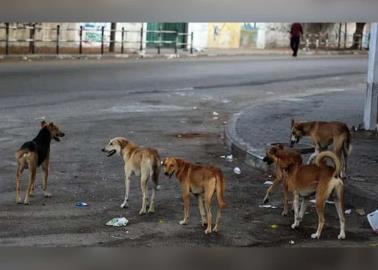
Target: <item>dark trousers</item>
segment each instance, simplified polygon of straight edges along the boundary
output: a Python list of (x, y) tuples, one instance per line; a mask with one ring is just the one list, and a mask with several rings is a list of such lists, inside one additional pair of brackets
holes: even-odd
[(291, 37), (290, 42), (290, 46), (293, 52), (293, 56), (297, 56), (297, 54), (299, 47), (300, 41), (300, 37)]

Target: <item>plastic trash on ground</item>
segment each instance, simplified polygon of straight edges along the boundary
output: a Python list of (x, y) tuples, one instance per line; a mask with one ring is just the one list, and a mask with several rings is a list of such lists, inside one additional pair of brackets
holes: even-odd
[(295, 243), (292, 239), (291, 241), (290, 239), (289, 244), (294, 245)]
[(218, 116), (220, 114), (214, 111), (213, 114), (214, 116)]
[(378, 233), (378, 209), (376, 210), (375, 211), (368, 214), (367, 217), (368, 220), (370, 225), (374, 231)]
[(273, 205), (267, 204), (262, 204), (264, 205), (259, 205), (259, 208), (270, 208), (275, 209), (278, 207)]
[(121, 218), (114, 218), (110, 220), (105, 224), (108, 226), (112, 226), (117, 227), (126, 226), (128, 224), (128, 220), (124, 217), (119, 217)]
[(365, 210), (361, 208), (357, 208), (356, 210), (355, 208), (355, 212), (361, 216), (365, 216), (366, 214)]
[(89, 204), (85, 202), (78, 202), (74, 205), (77, 207), (85, 207), (89, 206)]
[(239, 167), (235, 167), (233, 171), (235, 172), (233, 173), (240, 175), (241, 173), (241, 171)]
[(269, 181), (265, 181), (264, 184), (265, 185), (272, 185), (273, 183), (274, 182), (267, 180)]
[(348, 215), (350, 215), (352, 211), (352, 209), (347, 209), (346, 211), (345, 209), (345, 214)]

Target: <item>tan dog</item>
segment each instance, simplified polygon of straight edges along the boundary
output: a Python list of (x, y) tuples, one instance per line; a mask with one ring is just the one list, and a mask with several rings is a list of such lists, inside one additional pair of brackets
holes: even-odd
[(21, 204), (20, 189), (20, 179), (24, 169), (29, 169), (30, 173), (29, 178), (29, 182), (24, 201), (24, 204), (29, 204), (29, 196), (33, 196), (37, 166), (38, 168), (41, 164), (44, 175), (42, 185), (43, 192), (45, 197), (51, 197), (51, 194), (47, 190), (47, 183), (49, 168), (50, 147), (51, 139), (58, 141), (60, 141), (59, 137), (65, 136), (53, 122), (49, 123), (42, 121), (41, 124), (41, 128), (37, 136), (31, 141), (24, 143), (15, 155), (17, 160), (16, 185), (16, 202)]
[[(218, 232), (220, 231), (220, 227), (221, 209), (225, 208), (226, 204), (224, 200), (224, 196), (225, 182), (223, 174), (221, 170), (213, 166), (208, 166), (196, 165), (175, 157), (168, 157), (162, 162), (164, 173), (170, 177), (174, 174), (181, 184), (182, 195), (184, 204), (184, 218), (179, 223), (180, 225), (184, 225), (188, 223), (189, 219), (190, 197), (190, 193), (196, 195), (198, 199), (199, 210), (202, 221), (202, 226), (208, 225), (205, 231), (205, 235), (212, 232), (212, 225), (211, 202), (214, 193), (216, 192), (216, 195), (218, 204), (216, 220), (215, 226), (213, 231)], [(205, 210), (203, 204), (205, 204)]]
[(123, 137), (117, 137), (110, 140), (108, 144), (101, 150), (106, 153), (108, 157), (116, 153), (120, 154), (124, 161), (125, 181), (125, 195), (123, 203), (121, 204), (121, 208), (128, 207), (128, 202), (130, 186), (130, 177), (134, 174), (141, 177), (140, 180), (142, 195), (142, 206), (139, 213), (141, 215), (146, 213), (148, 190), (148, 182), (150, 178), (154, 185), (152, 191), (151, 200), (148, 211), (149, 213), (153, 213), (155, 210), (155, 192), (158, 188), (158, 184), (160, 169), (160, 158), (158, 153), (155, 149), (138, 147), (136, 144)]
[(310, 163), (317, 154), (321, 151), (327, 149), (329, 145), (333, 144), (333, 151), (337, 156), (340, 160), (342, 165), (342, 175), (344, 178), (346, 174), (347, 164), (347, 158), (351, 151), (351, 135), (349, 129), (345, 123), (333, 121), (335, 122), (312, 121), (310, 122), (297, 122), (292, 118), (291, 127), (291, 146), (298, 142), (304, 136), (310, 136), (315, 148), (315, 152), (311, 156), (308, 163)]
[[(340, 232), (337, 239), (345, 239), (345, 220), (343, 208), (343, 183), (339, 175), (341, 168), (340, 160), (338, 158), (332, 151), (325, 151), (316, 156), (315, 164), (305, 165), (295, 165), (288, 163), (283, 159), (279, 157), (276, 157), (281, 163), (282, 168), (286, 166), (287, 176), (288, 191), (293, 193), (294, 197), (294, 223), (290, 226), (294, 229), (298, 227), (304, 215), (306, 208), (306, 201), (305, 197), (308, 197), (315, 192), (316, 202), (316, 209), (318, 216), (318, 227), (316, 232), (310, 236), (313, 238), (320, 238), (325, 221), (324, 214), (325, 203), (333, 191), (335, 191), (336, 199), (335, 205), (340, 221)], [(333, 161), (335, 167), (328, 166), (325, 162), (326, 157)], [(304, 197), (302, 201), (300, 211), (299, 210), (299, 196)]]
[(296, 165), (298, 166), (302, 164), (302, 159), (299, 151), (292, 149), (285, 149), (281, 144), (277, 144), (266, 150), (266, 155), (263, 160), (263, 161), (268, 163), (269, 165), (273, 163), (275, 164), (275, 179), (272, 184), (268, 189), (264, 198), (264, 204), (268, 202), (270, 195), (280, 183), (283, 185), (284, 201), (284, 208), (282, 214), (284, 216), (286, 216), (288, 212), (288, 197), (287, 182), (285, 178), (286, 177), (285, 168), (289, 165)]

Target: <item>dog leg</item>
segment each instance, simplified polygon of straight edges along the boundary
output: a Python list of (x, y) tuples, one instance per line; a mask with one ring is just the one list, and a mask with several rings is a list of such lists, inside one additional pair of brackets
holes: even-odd
[(198, 205), (201, 218), (201, 225), (203, 226), (207, 225), (206, 215), (205, 211), (204, 206), (203, 196), (202, 195), (199, 195), (197, 196), (198, 200)]
[(24, 164), (18, 163), (18, 165), (16, 175), (16, 203), (20, 204), (21, 203), (20, 190), (20, 179), (22, 174), (24, 170)]
[(32, 185), (34, 185), (36, 174), (36, 168), (35, 164), (29, 163), (29, 168), (30, 172), (29, 179), (28, 187), (25, 196), (24, 203), (25, 205), (29, 204), (29, 196), (31, 189)]
[(294, 222), (291, 226), (292, 229), (294, 229), (299, 226), (299, 195), (298, 193), (294, 193), (293, 205), (294, 211)]
[(186, 192), (183, 192), (183, 196), (184, 210), (184, 218), (179, 223), (180, 225), (184, 225), (188, 224), (189, 218), (190, 200), (190, 196), (188, 191), (184, 191)]
[[(42, 189), (45, 197), (51, 197), (52, 195), (51, 193), (47, 192), (47, 182), (49, 170), (49, 165), (47, 160), (42, 163), (42, 169), (44, 173), (42, 181)], [(33, 186), (34, 188), (34, 185)]]
[(302, 221), (307, 207), (307, 203), (305, 198), (302, 198), (301, 206), (300, 208), (299, 215), (299, 219), (298, 223)]
[(205, 231), (205, 234), (210, 234), (212, 231), (212, 220), (211, 205), (211, 201), (215, 188), (215, 179), (214, 181), (214, 187), (211, 187), (211, 184), (210, 187), (206, 190), (205, 191), (205, 196), (204, 201), (205, 199), (205, 205), (207, 220), (207, 227)]
[(315, 239), (319, 239), (321, 235), (322, 230), (325, 222), (324, 213), (325, 202), (326, 198), (323, 198), (316, 196), (316, 209), (318, 217), (318, 227), (316, 233), (312, 234), (311, 237), (311, 238)]
[(283, 210), (281, 214), (282, 216), (286, 216), (288, 213), (288, 189), (287, 185), (284, 184), (283, 190), (284, 196), (284, 203)]
[[(154, 187), (153, 186), (151, 196), (150, 200), (151, 200), (148, 211), (148, 213), (154, 213), (155, 211), (155, 194), (156, 188)], [(151, 175), (150, 178), (152, 177)]]
[(126, 169), (126, 166), (125, 168), (125, 195), (124, 200), (120, 207), (123, 208), (129, 207), (128, 206), (128, 202), (130, 186), (130, 175)]
[(215, 226), (213, 230), (214, 232), (218, 232), (220, 231), (220, 227), (221, 211), (221, 207), (220, 209), (218, 205), (217, 212)]
[(142, 200), (142, 206), (139, 212), (139, 216), (140, 215), (146, 214), (146, 206), (147, 188), (147, 180), (148, 178), (144, 175), (143, 174), (141, 178), (141, 182)]
[(277, 177), (273, 182), (273, 183), (268, 189), (264, 198), (263, 203), (266, 204), (269, 200), (270, 195), (276, 188), (279, 184), (280, 184), (281, 180), (278, 175)]
[(336, 198), (336, 200), (335, 205), (339, 219), (340, 223), (340, 232), (337, 239), (342, 240), (346, 238), (345, 233), (345, 219), (343, 207), (343, 186), (341, 185), (335, 187), (337, 200)]

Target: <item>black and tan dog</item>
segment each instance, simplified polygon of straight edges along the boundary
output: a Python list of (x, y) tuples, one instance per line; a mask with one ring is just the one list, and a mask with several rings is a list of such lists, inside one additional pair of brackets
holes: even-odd
[(150, 178), (154, 185), (152, 191), (151, 200), (148, 211), (149, 213), (153, 213), (155, 210), (155, 192), (158, 188), (158, 184), (160, 169), (160, 158), (157, 150), (150, 148), (142, 148), (137, 145), (126, 138), (122, 137), (115, 137), (109, 141), (107, 145), (101, 150), (107, 154), (107, 156), (111, 156), (116, 153), (120, 154), (124, 161), (125, 181), (125, 195), (123, 203), (121, 204), (121, 208), (124, 208), (128, 206), (128, 202), (130, 186), (130, 177), (134, 174), (141, 177), (140, 182), (142, 194), (142, 206), (139, 213), (141, 215), (146, 213), (148, 189), (148, 182)]
[(347, 158), (351, 151), (351, 135), (349, 129), (345, 123), (335, 121), (331, 122), (318, 121), (302, 122), (297, 122), (292, 118), (291, 125), (291, 137), (290, 142), (292, 147), (296, 143), (298, 143), (301, 138), (305, 136), (309, 136), (315, 147), (315, 152), (311, 156), (308, 163), (310, 163), (313, 159), (320, 151), (327, 150), (329, 145), (333, 144), (333, 151), (337, 156), (340, 160), (342, 165), (342, 176), (345, 177), (346, 175), (347, 163)]
[(218, 204), (216, 220), (215, 226), (213, 230), (215, 232), (220, 232), (220, 227), (221, 209), (225, 208), (226, 204), (224, 198), (225, 180), (222, 172), (219, 168), (212, 166), (206, 166), (189, 163), (188, 161), (173, 157), (167, 157), (162, 163), (165, 175), (170, 177), (174, 174), (181, 184), (181, 188), (184, 205), (184, 218), (179, 223), (180, 225), (184, 225), (188, 223), (189, 219), (190, 197), (190, 193), (194, 194), (198, 199), (199, 210), (202, 221), (202, 226), (207, 226), (204, 234), (208, 234), (212, 232), (212, 225), (211, 202), (214, 193), (216, 192), (216, 195)]
[[(268, 189), (264, 198), (263, 202), (266, 203), (269, 201), (269, 196), (275, 189), (281, 183), (283, 187), (284, 199), (284, 208), (282, 214), (283, 216), (287, 215), (288, 211), (288, 197), (287, 182), (285, 178), (287, 174), (284, 170), (286, 169), (288, 165), (302, 165), (302, 160), (301, 155), (298, 150), (292, 149), (286, 149), (280, 144), (276, 144), (266, 150), (266, 155), (263, 160), (265, 162), (269, 164), (275, 163), (275, 178), (272, 185)], [(281, 161), (284, 160), (284, 163)]]
[[(324, 151), (315, 157), (315, 164), (303, 165), (295, 165), (290, 161), (281, 156), (276, 156), (277, 161), (285, 168), (288, 190), (289, 192), (293, 193), (294, 199), (293, 203), (294, 209), (294, 223), (290, 226), (294, 229), (298, 227), (304, 215), (306, 208), (306, 199), (315, 192), (316, 200), (316, 209), (318, 216), (318, 227), (316, 232), (310, 236), (313, 238), (320, 238), (325, 221), (324, 212), (326, 201), (330, 196), (333, 191), (335, 195), (335, 204), (340, 222), (340, 232), (337, 239), (345, 239), (345, 220), (343, 208), (343, 182), (339, 176), (341, 169), (340, 159), (331, 151)], [(328, 157), (334, 163), (334, 167), (327, 165), (325, 161)], [(299, 208), (299, 197), (303, 197), (300, 210)]]
[(37, 136), (31, 141), (24, 143), (16, 153), (16, 157), (18, 165), (16, 176), (16, 202), (21, 204), (20, 189), (20, 178), (25, 168), (30, 170), (29, 182), (24, 201), (24, 204), (29, 204), (29, 196), (31, 196), (34, 190), (35, 179), (36, 175), (36, 170), (41, 164), (44, 175), (42, 185), (43, 192), (45, 197), (49, 197), (52, 195), (47, 192), (47, 183), (49, 168), (50, 147), (51, 139), (58, 141), (60, 141), (59, 137), (63, 137), (65, 134), (59, 130), (59, 128), (53, 123), (48, 123), (42, 120), (41, 124), (41, 128)]

